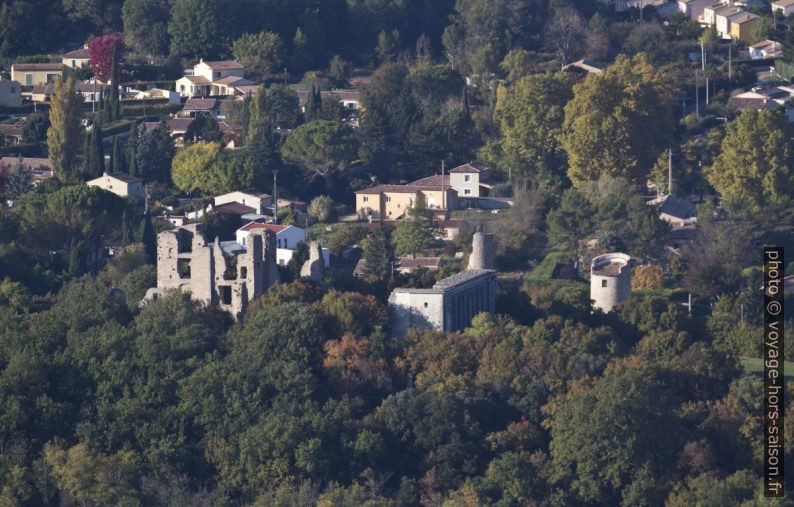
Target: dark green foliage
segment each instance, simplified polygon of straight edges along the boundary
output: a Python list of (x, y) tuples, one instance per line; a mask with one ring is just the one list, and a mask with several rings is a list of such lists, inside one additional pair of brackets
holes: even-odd
[(393, 265), (394, 254), (386, 234), (383, 228), (377, 228), (368, 236), (364, 245), (364, 257), (366, 264), (367, 273), (379, 279), (385, 279), (391, 276)]
[(150, 264), (154, 264), (156, 261), (157, 250), (156, 239), (156, 235), (152, 223), (151, 217), (147, 211), (140, 226), (140, 241), (144, 244), (144, 248), (147, 260)]
[(115, 173), (118, 172), (127, 172), (126, 162), (127, 162), (126, 158), (123, 154), (121, 144), (118, 140), (118, 135), (113, 137), (112, 145), (111, 168), (111, 172)]
[(137, 161), (138, 125), (134, 122), (132, 122), (129, 135), (126, 143), (124, 156), (126, 157), (127, 161), (126, 163), (129, 174), (135, 177), (141, 177)]
[(86, 139), (83, 163), (83, 174), (86, 179), (92, 179), (101, 176), (105, 170), (104, 150), (103, 145), (101, 128), (101, 124), (98, 120), (92, 127), (91, 131)]
[(25, 143), (41, 142), (46, 141), (47, 131), (50, 125), (49, 116), (46, 112), (39, 111), (28, 115), (22, 127), (22, 142)]
[(212, 115), (206, 114), (199, 114), (189, 125), (185, 133), (185, 142), (190, 143), (201, 141), (221, 143), (223, 137), (217, 121)]
[(165, 125), (161, 124), (156, 128), (146, 131), (138, 137), (136, 148), (136, 170), (139, 177), (148, 181), (158, 181), (166, 183), (170, 182), (170, 176), (171, 164), (175, 150), (173, 142)]

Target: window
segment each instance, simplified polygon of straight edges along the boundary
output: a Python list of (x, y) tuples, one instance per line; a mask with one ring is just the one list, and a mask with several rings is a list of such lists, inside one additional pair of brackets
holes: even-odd
[(428, 308), (428, 302), (424, 302), (424, 308)]
[(469, 189), (464, 189), (464, 195), (469, 195), (471, 194), (471, 190)]
[(72, 62), (71, 65), (74, 68), (76, 68), (76, 61), (74, 60), (70, 61)]
[(607, 281), (608, 280), (604, 279), (601, 284), (602, 288), (608, 287), (607, 286)]
[(53, 83), (56, 81), (57, 75), (55, 74), (47, 74), (46, 77), (46, 82), (49, 83)]
[(363, 196), (363, 202), (367, 203), (368, 201), (368, 196)]
[(190, 279), (191, 277), (190, 263), (191, 259), (183, 259), (181, 258), (177, 260), (177, 268), (178, 274), (180, 279)]
[(240, 270), (240, 278), (247, 278), (247, 267), (241, 267)]
[(284, 238), (284, 247), (285, 249), (288, 248), (288, 242), (287, 238)]
[(277, 248), (281, 248), (281, 239), (277, 239)]
[(231, 286), (219, 286), (220, 295), (221, 299), (221, 303), (225, 305), (232, 305), (232, 295)]
[(464, 177), (464, 182), (470, 182), (471, 180), (471, 175), (467, 174), (465, 174)]
[(386, 196), (386, 202), (391, 202), (391, 198), (390, 196)]
[(26, 74), (25, 79), (26, 86), (27, 85), (32, 85), (33, 83), (33, 75), (31, 74)]

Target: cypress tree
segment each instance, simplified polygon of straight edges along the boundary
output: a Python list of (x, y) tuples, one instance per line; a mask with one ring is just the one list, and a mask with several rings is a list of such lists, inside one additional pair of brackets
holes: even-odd
[(110, 96), (107, 104), (108, 112), (108, 123), (117, 120), (120, 116), (119, 89), (118, 91), (119, 85), (117, 45), (112, 50), (111, 64)]
[(72, 240), (69, 251), (68, 262), (68, 274), (73, 277), (79, 276), (82, 272), (81, 261), (83, 246), (83, 242)]
[(140, 177), (137, 162), (137, 150), (138, 132), (136, 123), (133, 122), (126, 146), (127, 167), (130, 175), (136, 177)]
[(156, 264), (156, 237), (149, 212), (147, 211), (144, 216), (141, 226), (141, 240), (144, 244), (144, 249), (148, 262), (152, 264)]
[(86, 145), (86, 151), (84, 155), (84, 162), (83, 171), (86, 177), (94, 178), (101, 176), (104, 171), (104, 154), (102, 142), (101, 123), (99, 121), (95, 122), (89, 135)]
[(304, 114), (306, 122), (310, 122), (318, 119), (320, 108), (321, 110), (321, 97), (319, 89), (312, 85), (312, 89), (308, 92), (307, 101), (305, 107), (305, 112)]
[(134, 233), (133, 229), (134, 227), (128, 211), (125, 210), (122, 215), (122, 236), (121, 238), (123, 247), (134, 242)]
[(118, 136), (117, 135), (113, 137), (112, 149), (111, 168), (111, 172), (115, 173), (118, 172), (126, 172), (126, 159), (122, 152), (121, 146), (118, 140)]

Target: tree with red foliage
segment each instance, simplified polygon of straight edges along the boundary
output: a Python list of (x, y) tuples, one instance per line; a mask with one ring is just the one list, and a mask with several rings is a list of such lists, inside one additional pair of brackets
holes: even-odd
[(116, 52), (118, 61), (124, 49), (123, 37), (119, 35), (103, 35), (93, 39), (89, 45), (89, 49), (92, 71), (97, 80), (101, 82), (106, 83), (110, 81), (112, 73), (112, 64), (114, 48)]

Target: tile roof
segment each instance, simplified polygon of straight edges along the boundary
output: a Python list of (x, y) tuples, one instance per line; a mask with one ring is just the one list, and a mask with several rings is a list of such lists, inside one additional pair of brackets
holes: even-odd
[(169, 130), (173, 133), (185, 132), (189, 126), (194, 120), (194, 118), (173, 118), (168, 121), (167, 125)]
[(454, 168), (449, 171), (451, 173), (479, 173), (488, 170), (488, 167), (474, 162), (470, 162)]
[[(88, 93), (101, 92), (110, 87), (106, 84), (96, 83), (97, 84), (91, 83), (77, 82), (75, 85), (75, 92), (80, 93)], [(52, 83), (44, 85), (37, 85), (33, 86), (32, 91), (33, 94), (53, 95), (55, 92), (55, 85)]]
[(217, 99), (192, 98), (188, 98), (184, 106), (183, 110), (211, 110), (216, 108), (218, 104)]
[(206, 78), (202, 76), (183, 76), (183, 77), (179, 79), (186, 79), (195, 84), (210, 84), (210, 81)]
[(668, 214), (674, 217), (685, 219), (695, 216), (695, 209), (694, 205), (690, 200), (681, 198), (674, 196), (668, 196), (661, 204), (659, 209), (660, 213)]
[(90, 53), (89, 49), (85, 48), (81, 48), (68, 52), (61, 56), (65, 59), (90, 59)]
[[(433, 189), (439, 189), (442, 185), (442, 179), (441, 175), (434, 175), (432, 176), (426, 177), (407, 184), (407, 186), (414, 187), (425, 187)], [(450, 183), (450, 179), (449, 175), (444, 175), (443, 180), (443, 186), (449, 187)]]
[(215, 61), (204, 61), (199, 62), (205, 64), (214, 70), (224, 70), (237, 69), (241, 69), (244, 67), (238, 62), (233, 60)]
[(276, 233), (280, 232), (284, 230), (290, 226), (279, 225), (275, 224), (267, 224), (255, 222), (252, 222), (238, 229), (242, 231), (265, 230), (270, 230)]
[[(41, 167), (48, 169), (52, 168), (51, 161), (47, 158), (26, 158), (22, 157), (22, 164), (31, 168), (31, 169), (35, 169)], [(0, 160), (0, 165), (15, 165), (19, 159), (18, 157), (2, 157)]]
[(61, 63), (27, 63), (25, 64), (13, 64), (12, 69), (16, 71), (49, 71), (53, 70), (62, 71), (65, 66)]
[(365, 189), (359, 190), (354, 193), (359, 194), (378, 194), (382, 192), (409, 193), (415, 193), (421, 188), (417, 187), (411, 187), (406, 185), (390, 184), (384, 184), (382, 185), (378, 185)]
[(788, 7), (794, 5), (794, 0), (777, 0), (770, 3), (775, 6), (786, 7)]
[(106, 173), (104, 176), (112, 177), (113, 178), (126, 183), (130, 183), (143, 182), (143, 180), (126, 173), (118, 172), (116, 173)]
[(22, 127), (18, 125), (6, 124), (0, 124), (0, 135), (14, 137), (18, 137), (22, 135)]
[(214, 213), (232, 214), (241, 215), (248, 213), (252, 213), (256, 211), (254, 208), (235, 202), (231, 202), (220, 205), (214, 207)]
[(246, 85), (250, 85), (255, 83), (242, 77), (236, 76), (226, 76), (226, 77), (219, 79), (213, 81), (213, 83), (221, 84), (230, 86), (241, 85), (239, 86)]
[(399, 257), (399, 268), (409, 268), (411, 269), (420, 267), (437, 268), (442, 264), (442, 257), (418, 257), (414, 258), (408, 257)]
[(433, 287), (433, 289), (440, 289), (444, 290), (451, 289), (470, 280), (472, 280), (486, 275), (490, 275), (496, 272), (495, 270), (481, 269), (467, 269), (437, 282)]

